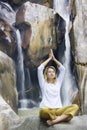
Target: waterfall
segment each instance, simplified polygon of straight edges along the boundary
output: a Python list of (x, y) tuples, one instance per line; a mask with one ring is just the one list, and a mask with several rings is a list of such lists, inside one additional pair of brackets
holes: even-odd
[(69, 33), (70, 21), (69, 19), (70, 15), (69, 0), (54, 0), (54, 9), (56, 13), (57, 13), (65, 20), (66, 24), (65, 40), (65, 48), (66, 46), (65, 55), (65, 59), (64, 63), (63, 63), (66, 69), (65, 77), (62, 88), (62, 93), (61, 91), (62, 95), (62, 101), (64, 106), (68, 105), (72, 103), (78, 91), (75, 80), (74, 76), (71, 74), (70, 63), (70, 57), (71, 59), (70, 54), (70, 46)]
[(18, 52), (17, 63), (18, 61), (17, 65), (17, 69), (18, 73), (17, 71), (18, 75), (17, 73), (18, 77), (18, 86), (20, 86), (21, 90), (20, 92), (21, 98), (20, 102), (19, 100), (20, 104), (20, 107), (23, 108), (27, 108), (27, 102), (25, 90), (25, 79), (24, 68), (23, 59), (23, 55), (22, 51), (21, 44), (22, 43), (20, 34), (19, 30), (16, 31), (17, 37), (17, 41), (18, 45), (17, 43), (18, 47)]
[(18, 30), (16, 31), (17, 37), (18, 43), (17, 41), (18, 45), (18, 60), (17, 58), (18, 62), (18, 67), (19, 75), (18, 73), (19, 78), (18, 79), (20, 80), (20, 84), (22, 96), (23, 100), (25, 97), (25, 87), (24, 83), (25, 81), (24, 70), (23, 59), (23, 55), (21, 45), (22, 41), (21, 40), (20, 32)]
[(30, 72), (29, 68), (25, 68), (25, 76), (26, 82), (25, 82), (27, 90), (28, 93), (32, 88), (32, 86), (33, 86), (31, 81)]

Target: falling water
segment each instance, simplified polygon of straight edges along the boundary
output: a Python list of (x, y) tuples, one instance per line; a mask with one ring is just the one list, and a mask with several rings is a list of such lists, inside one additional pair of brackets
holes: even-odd
[(66, 23), (66, 27), (65, 40), (65, 44), (66, 48), (65, 53), (65, 62), (63, 63), (66, 69), (65, 79), (64, 80), (62, 90), (62, 101), (64, 106), (68, 105), (72, 103), (78, 91), (78, 89), (77, 89), (74, 76), (71, 74), (70, 63), (70, 47), (69, 32), (70, 21), (69, 19), (70, 13), (69, 4), (69, 0), (54, 0), (54, 6), (55, 12), (56, 12), (64, 19)]
[(25, 79), (24, 68), (23, 59), (23, 55), (22, 51), (21, 44), (22, 43), (20, 33), (18, 29), (16, 32), (17, 36), (18, 46), (18, 60), (17, 58), (18, 62), (18, 66), (17, 64), (18, 72), (18, 76), (19, 84), (21, 88), (21, 100), (19, 101), (20, 103), (20, 107), (23, 108), (27, 108), (27, 102), (25, 90)]
[(24, 100), (25, 96), (25, 92), (24, 94), (25, 90), (24, 84), (25, 80), (24, 71), (23, 59), (23, 55), (21, 45), (22, 41), (21, 40), (20, 32), (18, 30), (16, 31), (18, 43), (18, 60), (17, 58), (18, 62), (18, 67), (19, 71), (18, 69), (19, 73), (18, 77), (19, 75), (19, 77), (21, 89), (22, 97)]

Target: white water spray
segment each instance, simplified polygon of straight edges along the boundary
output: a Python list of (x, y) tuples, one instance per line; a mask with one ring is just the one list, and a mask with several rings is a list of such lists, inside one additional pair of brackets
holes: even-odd
[(28, 102), (26, 98), (25, 87), (25, 79), (24, 68), (23, 59), (23, 55), (21, 45), (22, 41), (21, 40), (21, 36), (19, 30), (16, 31), (18, 43), (18, 72), (20, 83), (21, 91), (21, 95), (22, 97), (20, 98), (23, 98), (19, 101), (21, 109), (22, 108), (27, 108), (28, 104), (27, 106)]
[(19, 78), (20, 82), (21, 87), (20, 85), (21, 89), (22, 97), (24, 100), (25, 96), (25, 88), (24, 84), (25, 80), (24, 71), (23, 59), (23, 55), (22, 51), (21, 44), (22, 43), (20, 34), (19, 30), (16, 31), (18, 43), (18, 67), (19, 71), (18, 69), (19, 73), (19, 77), (20, 79)]
[(62, 90), (62, 98), (63, 102), (62, 100), (64, 106), (68, 105), (72, 103), (78, 91), (78, 89), (77, 89), (74, 77), (71, 73), (70, 66), (70, 47), (69, 32), (70, 22), (69, 18), (70, 14), (69, 4), (69, 0), (54, 0), (54, 8), (55, 12), (56, 12), (64, 19), (66, 23), (66, 27), (65, 40), (65, 44), (66, 48), (65, 53), (65, 62), (63, 63), (66, 69), (65, 79), (64, 80)]

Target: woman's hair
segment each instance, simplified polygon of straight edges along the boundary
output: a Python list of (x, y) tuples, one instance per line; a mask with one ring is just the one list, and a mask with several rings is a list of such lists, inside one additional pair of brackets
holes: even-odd
[(54, 66), (47, 66), (44, 71), (44, 77), (47, 82), (48, 82), (47, 76), (47, 72), (49, 68), (53, 69), (55, 72), (55, 77), (53, 82), (55, 83), (57, 78), (57, 74), (56, 70)]

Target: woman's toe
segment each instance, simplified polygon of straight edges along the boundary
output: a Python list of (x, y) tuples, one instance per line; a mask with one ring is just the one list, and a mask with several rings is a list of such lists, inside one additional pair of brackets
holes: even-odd
[(52, 125), (52, 121), (51, 120), (47, 120), (47, 125), (50, 126)]

